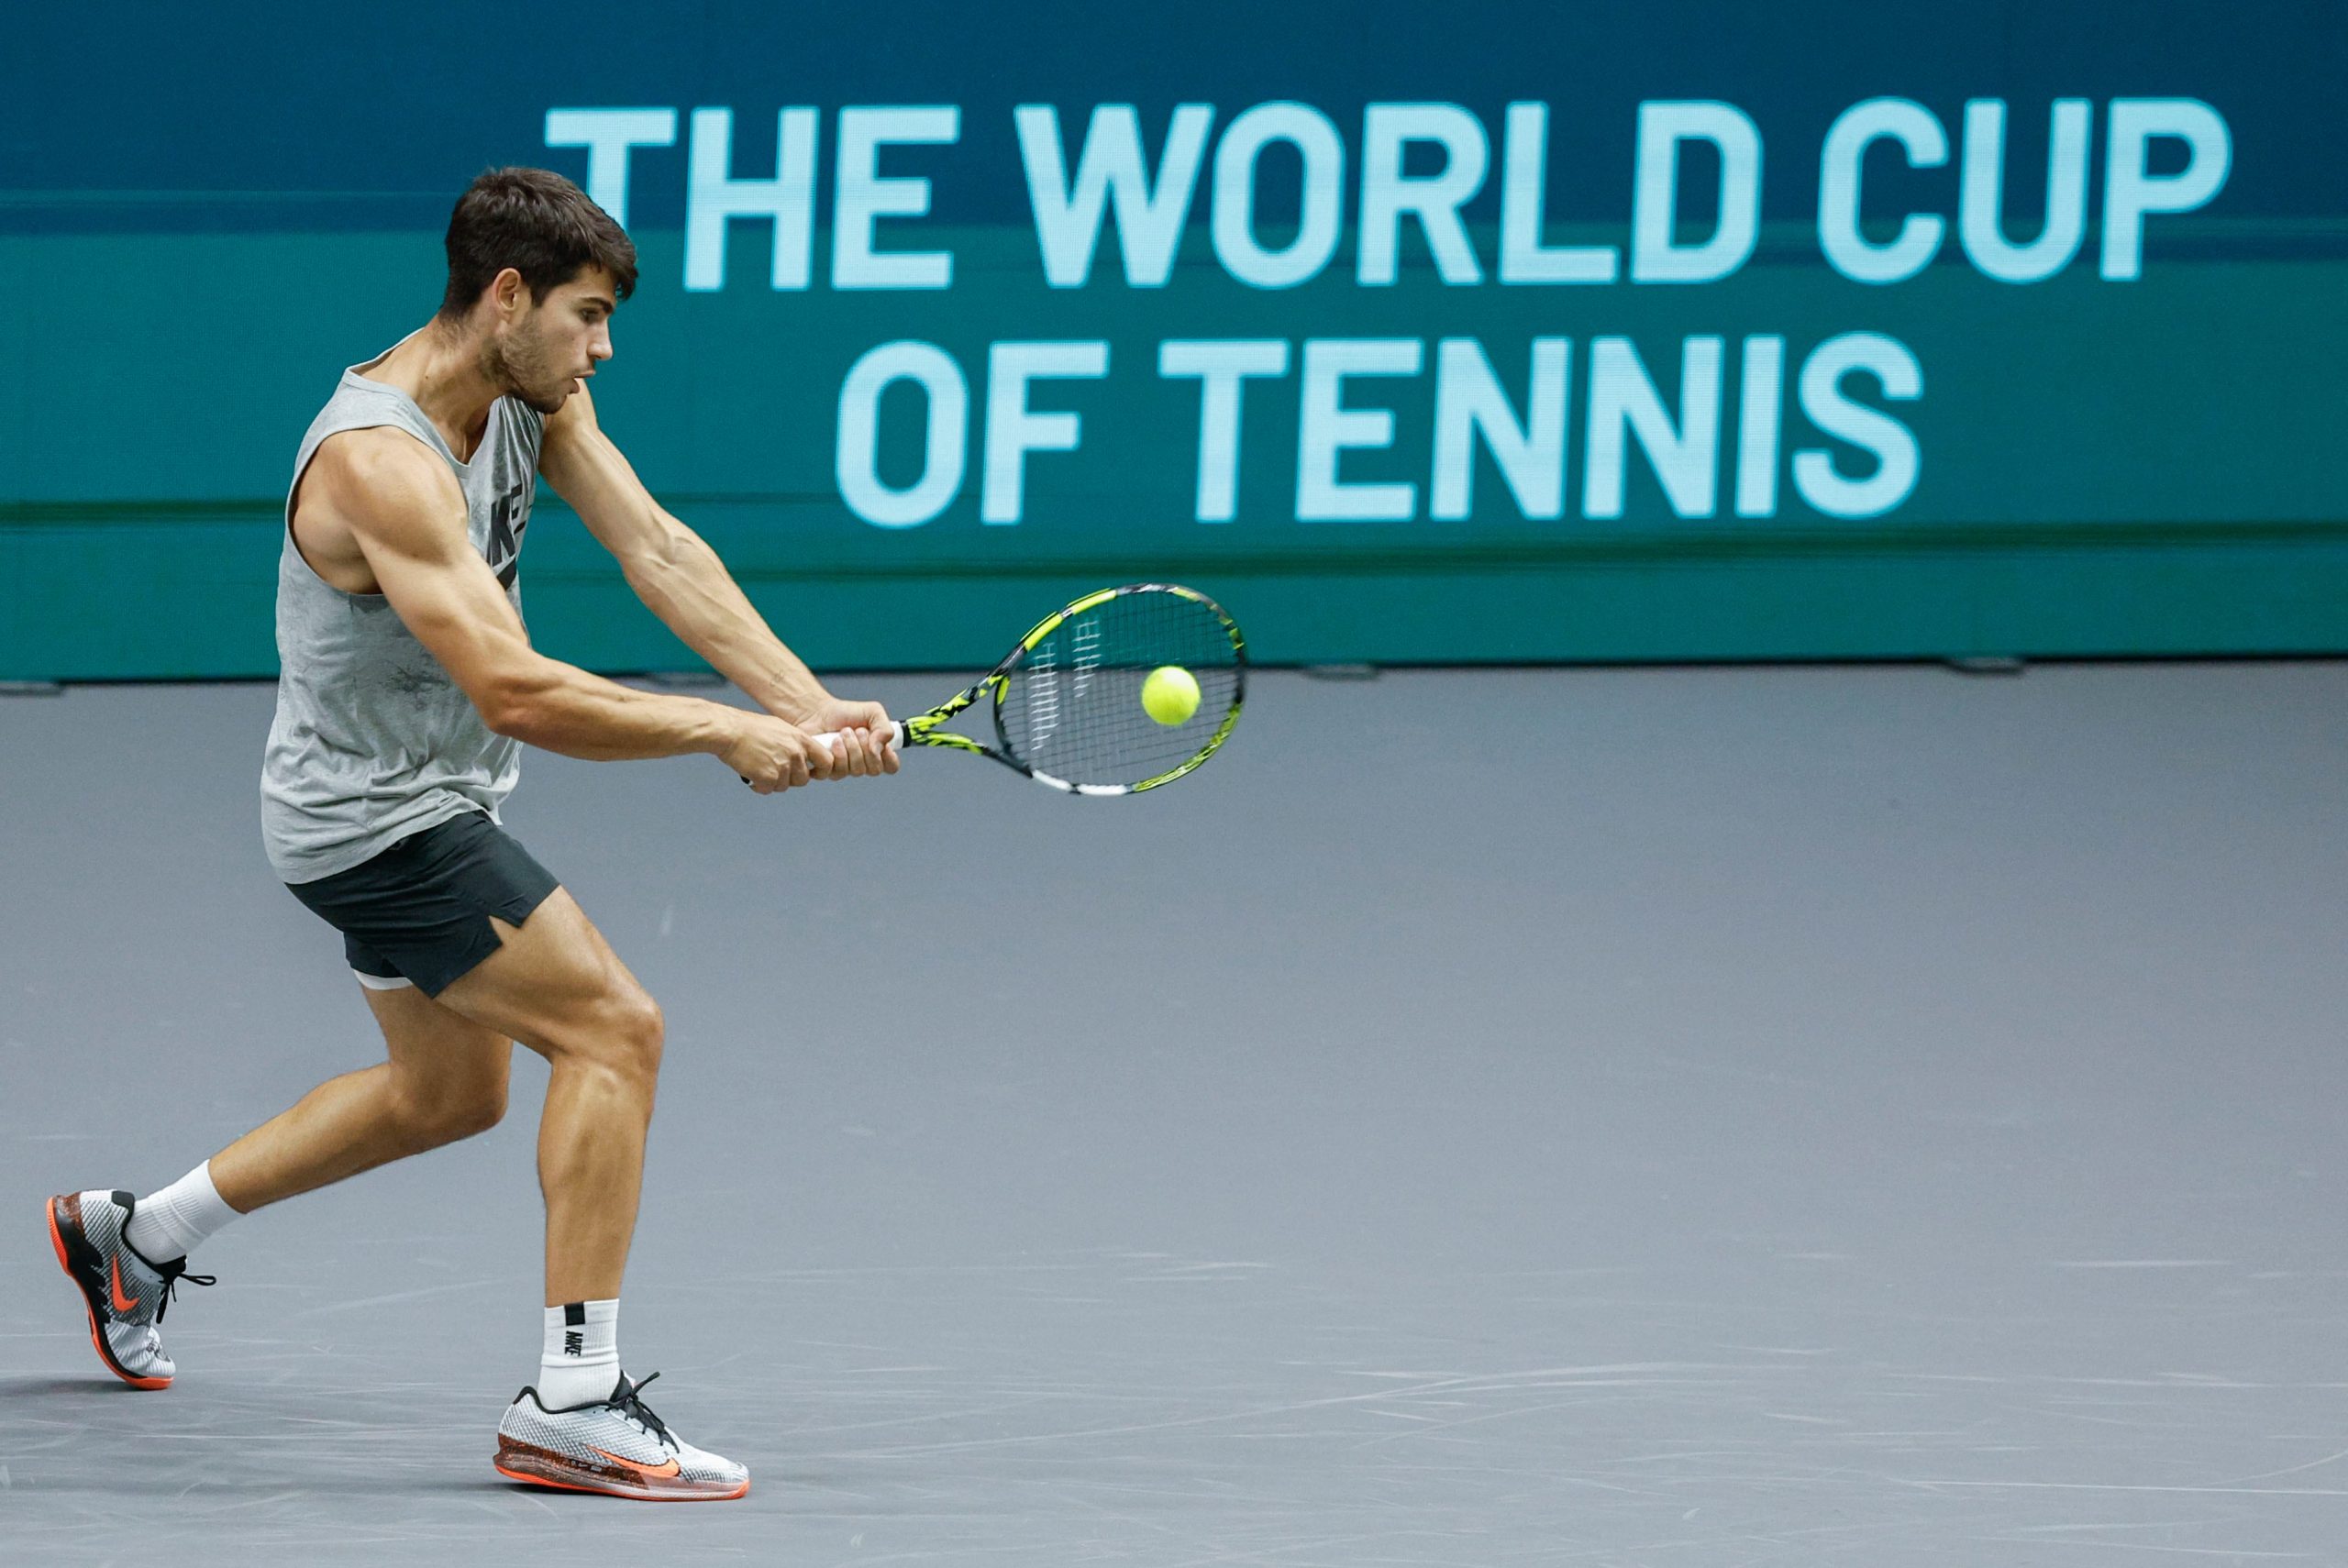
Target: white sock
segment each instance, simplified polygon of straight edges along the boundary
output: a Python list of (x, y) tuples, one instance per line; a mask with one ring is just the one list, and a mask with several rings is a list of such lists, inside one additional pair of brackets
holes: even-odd
[(621, 1373), (616, 1346), (617, 1299), (608, 1299), (546, 1308), (541, 1367), (536, 1386), (541, 1406), (551, 1410), (604, 1400), (612, 1395)]
[(160, 1264), (184, 1257), (206, 1239), (240, 1215), (222, 1198), (213, 1182), (208, 1160), (173, 1184), (138, 1201), (125, 1234), (130, 1247), (150, 1262)]

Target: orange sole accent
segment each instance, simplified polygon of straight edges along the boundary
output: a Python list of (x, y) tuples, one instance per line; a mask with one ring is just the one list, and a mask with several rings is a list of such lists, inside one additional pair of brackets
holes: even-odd
[[(103, 1342), (101, 1329), (94, 1312), (85, 1297), (84, 1304), (93, 1347), (107, 1370), (134, 1388), (150, 1391), (167, 1389), (171, 1385), (171, 1378), (144, 1378), (132, 1375), (116, 1365)], [(80, 1281), (74, 1277), (58, 1220), (56, 1200), (53, 1197), (47, 1204), (48, 1223), (53, 1247), (61, 1267), (80, 1290)]]
[(507, 1479), (526, 1485), (571, 1491), (588, 1495), (615, 1496), (625, 1500), (674, 1503), (737, 1499), (748, 1495), (751, 1486), (747, 1480), (738, 1489), (730, 1492), (677, 1493), (648, 1495), (578, 1483), (559, 1481), (511, 1470), (493, 1460), (493, 1468)]

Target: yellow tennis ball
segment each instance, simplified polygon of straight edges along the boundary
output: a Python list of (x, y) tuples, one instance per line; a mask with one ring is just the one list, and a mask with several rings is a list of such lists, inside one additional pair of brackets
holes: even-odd
[(1201, 693), (1197, 680), (1185, 668), (1166, 665), (1154, 669), (1142, 683), (1141, 702), (1148, 716), (1164, 726), (1179, 725), (1191, 717), (1200, 704)]

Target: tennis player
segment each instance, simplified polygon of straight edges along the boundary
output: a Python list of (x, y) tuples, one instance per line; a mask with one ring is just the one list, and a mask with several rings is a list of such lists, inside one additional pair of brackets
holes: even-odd
[[(385, 1063), (333, 1079), (158, 1193), (89, 1190), (52, 1198), (48, 1211), (58, 1258), (86, 1297), (94, 1346), (109, 1369), (137, 1388), (166, 1388), (176, 1372), (158, 1332), (167, 1305), (198, 1244), (239, 1215), (493, 1127), (504, 1113), (513, 1041), (550, 1063), (537, 1155), (547, 1216), (542, 1364), (500, 1421), (496, 1467), (514, 1479), (649, 1500), (740, 1497), (749, 1487), (745, 1467), (683, 1442), (654, 1415), (619, 1363), (616, 1318), (663, 1043), (663, 1014), (566, 889), (499, 824), (525, 744), (597, 761), (708, 753), (763, 793), (898, 770), (888, 718), (880, 704), (836, 700), (768, 628), (708, 546), (655, 502), (598, 423), (585, 383), (613, 352), (608, 320), (637, 281), (634, 247), (615, 223), (566, 179), (537, 169), (500, 169), (482, 175), (460, 199), (447, 234), (448, 289), (437, 316), (381, 357), (347, 370), (300, 446), (287, 506), (275, 613), (282, 676), (262, 777), (264, 840), (273, 867), (298, 899), (343, 933), (345, 955), (386, 1039)], [(632, 591), (685, 642), (756, 701), (762, 712), (618, 686), (533, 650), (520, 612), (517, 561), (541, 474), (620, 562)]]

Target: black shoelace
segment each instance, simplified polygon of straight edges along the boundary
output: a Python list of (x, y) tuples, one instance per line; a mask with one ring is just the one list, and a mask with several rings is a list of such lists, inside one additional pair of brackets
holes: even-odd
[(656, 1372), (640, 1380), (630, 1380), (624, 1372), (613, 1398), (608, 1403), (622, 1415), (643, 1425), (648, 1431), (672, 1445), (676, 1441), (661, 1420), (640, 1399), (641, 1391), (661, 1374)]
[(170, 1304), (175, 1297), (175, 1287), (183, 1281), (191, 1285), (208, 1287), (217, 1284), (216, 1276), (187, 1273), (184, 1257), (156, 1266), (163, 1283), (163, 1297), (157, 1307), (156, 1322), (161, 1323)]

